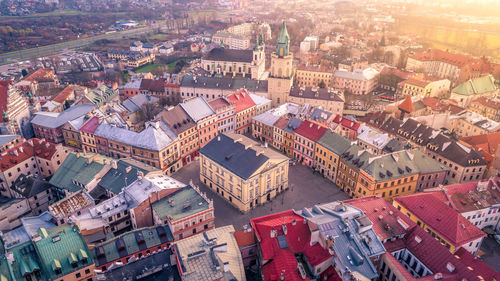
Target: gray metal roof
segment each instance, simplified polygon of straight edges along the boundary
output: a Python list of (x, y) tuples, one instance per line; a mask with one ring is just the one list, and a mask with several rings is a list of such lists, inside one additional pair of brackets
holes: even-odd
[(191, 99), (190, 99), (180, 104), (180, 105), (191, 118), (192, 119), (196, 122), (207, 117), (211, 115), (215, 115), (216, 113), (210, 106), (204, 97), (196, 97)]
[(268, 80), (256, 80), (244, 78), (226, 78), (218, 77), (202, 76), (184, 75), (181, 81), (181, 87), (196, 88), (222, 89), (225, 90), (237, 90), (243, 88), (250, 92), (261, 92), (268, 93)]
[(51, 128), (57, 128), (65, 124), (66, 122), (74, 120), (88, 113), (94, 109), (94, 105), (82, 104), (72, 106), (64, 111), (59, 113), (47, 112), (41, 112), (35, 113), (35, 116), (30, 123), (44, 127)]

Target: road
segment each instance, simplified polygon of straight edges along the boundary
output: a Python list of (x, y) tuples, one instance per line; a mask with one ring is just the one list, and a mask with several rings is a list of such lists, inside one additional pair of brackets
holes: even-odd
[(311, 207), (315, 204), (349, 199), (350, 198), (334, 184), (318, 174), (313, 174), (312, 170), (304, 166), (298, 165), (289, 168), (289, 189), (278, 196), (272, 201), (259, 206), (244, 214), (235, 208), (199, 181), (199, 162), (196, 161), (181, 169), (175, 173), (172, 177), (186, 184), (192, 179), (194, 184), (199, 186), (202, 191), (206, 193), (209, 198), (213, 199), (215, 211), (215, 221), (216, 227), (232, 224), (237, 229), (241, 229), (244, 225), (249, 223), (250, 219), (290, 209), (300, 210), (305, 207)]
[(12, 52), (0, 54), (0, 65), (18, 62), (49, 55), (69, 49), (77, 49), (91, 44), (102, 39), (119, 39), (151, 32), (160, 26), (160, 22), (150, 26), (142, 27), (111, 33), (98, 35), (65, 42), (55, 44), (51, 45), (28, 49), (20, 50)]

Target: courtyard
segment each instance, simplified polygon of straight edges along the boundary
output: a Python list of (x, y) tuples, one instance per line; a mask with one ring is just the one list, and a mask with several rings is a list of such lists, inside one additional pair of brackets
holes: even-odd
[(267, 203), (259, 206), (244, 214), (239, 211), (200, 182), (199, 177), (199, 162), (195, 161), (176, 172), (172, 177), (187, 184), (192, 180), (194, 184), (199, 186), (202, 191), (206, 193), (209, 198), (213, 199), (215, 211), (215, 221), (216, 227), (232, 224), (237, 229), (241, 229), (243, 225), (248, 224), (251, 218), (255, 218), (273, 213), (292, 209), (299, 210), (305, 207), (311, 207), (315, 204), (348, 199), (350, 198), (330, 181), (318, 174), (314, 174), (310, 168), (304, 166), (298, 165), (290, 167), (289, 172), (289, 189), (276, 197), (273, 201)]

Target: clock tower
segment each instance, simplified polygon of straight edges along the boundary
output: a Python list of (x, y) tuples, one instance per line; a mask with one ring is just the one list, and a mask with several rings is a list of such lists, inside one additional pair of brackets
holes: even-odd
[(277, 106), (287, 102), (287, 98), (293, 83), (293, 54), (289, 52), (290, 43), (290, 39), (285, 22), (284, 21), (277, 39), (276, 52), (271, 54), (271, 69), (268, 81), (268, 89), (269, 97), (272, 101), (272, 106)]

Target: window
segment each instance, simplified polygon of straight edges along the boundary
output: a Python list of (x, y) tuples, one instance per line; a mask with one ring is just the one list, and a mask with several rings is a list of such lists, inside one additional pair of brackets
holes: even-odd
[(77, 278), (80, 278), (81, 277), (81, 273), (79, 272), (75, 274), (76, 279)]

